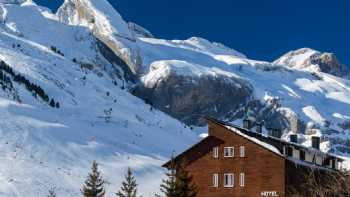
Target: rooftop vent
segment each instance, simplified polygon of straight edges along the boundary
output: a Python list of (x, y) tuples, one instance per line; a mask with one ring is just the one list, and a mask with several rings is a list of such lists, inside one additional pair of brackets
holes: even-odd
[(282, 131), (279, 129), (270, 129), (270, 136), (277, 138), (281, 138), (282, 135)]
[(246, 129), (250, 129), (251, 127), (251, 121), (248, 119), (244, 119), (243, 122), (243, 127)]
[(256, 123), (256, 133), (257, 133), (261, 134), (262, 132), (262, 123)]
[(290, 142), (294, 143), (298, 143), (298, 138), (296, 134), (291, 134), (290, 137)]
[(318, 149), (319, 151), (320, 147), (320, 137), (314, 136), (313, 135), (311, 139), (312, 141), (312, 148)]

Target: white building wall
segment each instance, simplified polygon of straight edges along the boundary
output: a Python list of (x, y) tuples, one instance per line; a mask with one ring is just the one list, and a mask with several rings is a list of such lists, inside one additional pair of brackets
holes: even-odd
[(293, 148), (293, 158), (299, 159), (300, 157), (300, 151), (296, 149)]
[(323, 157), (319, 155), (317, 155), (316, 158), (316, 164), (318, 165), (322, 165), (323, 161)]
[(312, 162), (313, 162), (313, 154), (311, 154), (308, 152), (306, 152), (305, 155), (305, 161)]

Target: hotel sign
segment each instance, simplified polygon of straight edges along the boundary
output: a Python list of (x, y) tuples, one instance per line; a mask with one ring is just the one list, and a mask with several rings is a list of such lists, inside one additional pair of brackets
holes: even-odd
[(279, 195), (277, 191), (262, 191), (261, 194), (261, 196), (266, 197), (278, 197)]

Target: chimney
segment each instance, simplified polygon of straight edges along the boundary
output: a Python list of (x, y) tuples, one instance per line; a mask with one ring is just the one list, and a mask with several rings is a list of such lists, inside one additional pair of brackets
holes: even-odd
[(290, 137), (290, 142), (294, 143), (298, 143), (298, 139), (297, 134), (291, 134)]
[(314, 136), (313, 135), (311, 139), (312, 141), (312, 148), (318, 149), (319, 151), (320, 147), (320, 137)]
[(262, 123), (256, 123), (256, 133), (257, 133), (261, 134), (262, 132)]
[(270, 131), (270, 135), (273, 137), (277, 138), (281, 138), (282, 134), (281, 130), (279, 129), (271, 129)]
[(243, 122), (243, 128), (248, 129), (250, 129), (251, 125), (251, 123), (249, 119), (244, 119)]

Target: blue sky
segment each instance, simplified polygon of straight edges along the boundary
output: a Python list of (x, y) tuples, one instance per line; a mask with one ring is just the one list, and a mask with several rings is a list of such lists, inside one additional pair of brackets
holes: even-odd
[[(125, 20), (136, 22), (151, 31), (156, 37), (170, 39), (185, 39), (195, 35), (214, 41), (220, 42), (245, 54), (251, 58), (270, 61), (275, 59), (287, 51), (303, 47), (308, 47), (323, 51), (334, 52), (344, 64), (350, 65), (350, 13), (348, 9), (350, 5), (350, 1), (340, 0), (329, 1), (321, 0), (209, 0), (109, 0), (112, 5), (119, 11)], [(47, 6), (54, 10), (61, 4), (63, 0), (35, 0), (36, 2)]]

